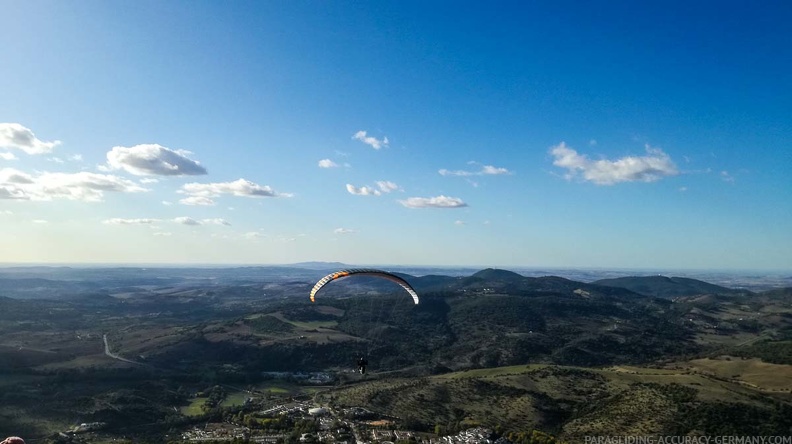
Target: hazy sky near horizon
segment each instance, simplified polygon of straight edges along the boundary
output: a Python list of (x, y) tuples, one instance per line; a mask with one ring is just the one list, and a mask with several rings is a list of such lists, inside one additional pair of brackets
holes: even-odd
[(503, 2), (197, 1), (43, 1), (4, 1), (0, 35), (0, 262), (231, 263), (267, 264), (317, 260), (364, 264), (476, 265), (508, 266), (792, 269), (792, 3), (785, 1)]

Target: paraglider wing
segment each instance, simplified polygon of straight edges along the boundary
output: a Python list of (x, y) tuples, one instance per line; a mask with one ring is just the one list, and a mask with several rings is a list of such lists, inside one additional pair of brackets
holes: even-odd
[(310, 293), (310, 300), (315, 303), (315, 295), (327, 284), (335, 280), (355, 275), (372, 276), (387, 279), (398, 284), (410, 294), (415, 304), (419, 304), (419, 299), (418, 295), (408, 282), (396, 275), (385, 271), (373, 269), (349, 269), (332, 273), (324, 277), (317, 282)]

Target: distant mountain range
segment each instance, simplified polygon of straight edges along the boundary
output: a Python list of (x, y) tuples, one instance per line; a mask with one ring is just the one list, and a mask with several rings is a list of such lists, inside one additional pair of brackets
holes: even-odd
[[(339, 262), (320, 262), (314, 261), (278, 266), (211, 268), (144, 268), (122, 267), (99, 268), (37, 267), (0, 268), (0, 296), (28, 299), (57, 299), (90, 291), (130, 289), (143, 286), (156, 287), (189, 287), (210, 285), (239, 286), (290, 281), (293, 285), (304, 281), (307, 287), (330, 271), (360, 267)], [(394, 271), (411, 283), (419, 293), (434, 292), (449, 292), (454, 293), (479, 292), (517, 295), (536, 292), (593, 295), (672, 298), (710, 294), (728, 295), (755, 294), (745, 289), (735, 289), (687, 277), (645, 276), (633, 276), (598, 280), (588, 283), (557, 276), (528, 277), (505, 269), (488, 268), (470, 274), (460, 275), (446, 275), (446, 269), (427, 269), (423, 271), (435, 271), (440, 274), (415, 275)], [(392, 283), (373, 278), (342, 280), (335, 288), (328, 288), (329, 293), (347, 291), (352, 287), (383, 292), (388, 292)], [(414, 274), (421, 269), (407, 269)]]
[(339, 262), (337, 262), (307, 261), (309, 262), (302, 262), (291, 264), (283, 265), (286, 267), (302, 268), (316, 270), (338, 270), (351, 268), (355, 268), (355, 266), (350, 265)]

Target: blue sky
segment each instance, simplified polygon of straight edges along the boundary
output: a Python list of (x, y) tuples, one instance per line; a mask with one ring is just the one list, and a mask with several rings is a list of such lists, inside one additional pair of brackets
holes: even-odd
[(382, 2), (38, 1), (4, 3), (0, 38), (0, 262), (272, 264), (319, 260), (364, 264), (733, 269), (792, 269), (792, 35), (790, 2), (534, 2)]

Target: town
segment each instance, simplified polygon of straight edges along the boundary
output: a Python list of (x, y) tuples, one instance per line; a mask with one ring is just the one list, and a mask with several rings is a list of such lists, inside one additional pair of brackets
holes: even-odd
[(504, 439), (495, 440), (491, 429), (480, 427), (470, 428), (455, 435), (439, 436), (432, 434), (398, 429), (398, 419), (378, 414), (362, 407), (342, 408), (337, 409), (325, 406), (318, 406), (312, 401), (294, 399), (259, 410), (260, 400), (249, 398), (243, 410), (251, 413), (236, 413), (229, 422), (209, 422), (185, 432), (181, 436), (182, 440), (188, 442), (243, 442), (276, 444), (294, 442), (309, 444), (321, 443), (336, 444), (370, 444), (377, 443), (386, 444), (403, 443), (426, 444), (483, 444), (506, 443)]

